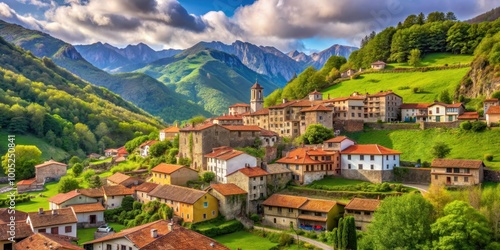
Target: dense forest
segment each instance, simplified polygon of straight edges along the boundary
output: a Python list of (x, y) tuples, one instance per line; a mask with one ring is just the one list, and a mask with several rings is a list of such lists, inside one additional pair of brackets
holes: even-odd
[(103, 148), (121, 146), (127, 141), (140, 134), (148, 134), (162, 126), (161, 122), (109, 91), (101, 87), (97, 87), (83, 81), (63, 69), (58, 67), (48, 58), (40, 59), (0, 38), (0, 128), (14, 134), (31, 134), (44, 139), (54, 146), (59, 147), (74, 155), (83, 156), (88, 153), (101, 151)]

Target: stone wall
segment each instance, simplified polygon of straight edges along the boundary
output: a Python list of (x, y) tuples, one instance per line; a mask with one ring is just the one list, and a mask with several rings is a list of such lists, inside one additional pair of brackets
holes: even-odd
[(265, 155), (263, 161), (267, 163), (267, 162), (271, 162), (275, 159), (277, 158), (277, 147), (265, 147)]
[(393, 181), (394, 178), (393, 171), (387, 170), (379, 171), (381, 170), (367, 170), (347, 169), (342, 169), (341, 173), (342, 177), (349, 179), (355, 179), (364, 181), (368, 181), (374, 183), (379, 183)]
[(496, 182), (500, 182), (500, 171), (496, 170), (493, 170), (485, 168), (483, 174), (484, 172), (484, 177), (483, 181)]
[(364, 127), (364, 121), (362, 120), (335, 120), (334, 123), (334, 130), (339, 130), (343, 131), (352, 132), (362, 131)]
[(424, 168), (404, 167), (398, 167), (393, 170), (394, 176), (394, 181), (399, 182), (407, 183), (422, 184), (430, 184), (431, 182), (431, 169), (429, 168)]
[(459, 126), (462, 121), (456, 121), (452, 122), (419, 122), (420, 124), (420, 129), (425, 130), (425, 129), (438, 128), (459, 128)]
[(370, 128), (377, 130), (417, 130), (421, 127), (418, 126), (420, 125), (416, 123), (366, 123), (364, 124)]

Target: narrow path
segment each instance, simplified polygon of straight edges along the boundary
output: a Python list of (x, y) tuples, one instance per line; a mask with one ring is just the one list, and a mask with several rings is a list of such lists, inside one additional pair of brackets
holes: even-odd
[[(301, 236), (299, 236), (299, 240), (305, 242), (306, 242), (319, 248), (327, 250), (333, 250), (333, 247), (322, 242), (317, 241), (312, 239)], [(254, 229), (280, 233), (285, 232), (292, 236), (293, 236), (294, 239), (297, 239), (297, 235), (289, 232), (273, 229), (266, 228), (258, 226), (254, 226)]]
[(428, 192), (429, 186), (430, 185), (415, 184), (411, 184), (403, 183), (403, 185), (409, 187), (417, 189), (423, 194)]

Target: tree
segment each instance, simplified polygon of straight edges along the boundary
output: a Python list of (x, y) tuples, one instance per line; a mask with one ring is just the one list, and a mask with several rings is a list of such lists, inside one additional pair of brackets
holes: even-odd
[(445, 14), (442, 12), (437, 11), (429, 13), (427, 17), (427, 21), (428, 23), (433, 22), (438, 22), (445, 21)]
[(212, 172), (207, 172), (203, 173), (202, 177), (203, 181), (209, 183), (213, 180), (214, 180), (215, 176), (216, 175)]
[(448, 91), (449, 90), (443, 90), (441, 93), (439, 98), (441, 102), (448, 104), (451, 104), (452, 103), (452, 99)]
[(448, 20), (452, 21), (456, 21), (457, 19), (454, 13), (455, 12), (447, 12), (446, 15), (445, 19)]
[(414, 249), (427, 249), (430, 244), (430, 239), (431, 231), (430, 226), (433, 221), (433, 206), (419, 194), (407, 194), (402, 196), (394, 196), (386, 198), (384, 200), (374, 214), (373, 220), (365, 236), (367, 240), (372, 242), (374, 249), (407, 249), (409, 245)]
[(419, 49), (412, 49), (408, 58), (408, 64), (411, 66), (416, 67), (420, 65), (420, 56), (421, 54)]
[(357, 249), (357, 240), (355, 224), (354, 217), (349, 216), (340, 219), (339, 222), (338, 228), (334, 229), (333, 234), (334, 249), (344, 250), (353, 249)]
[(500, 99), (500, 91), (498, 91), (494, 92), (491, 96), (493, 98), (495, 98)]
[(431, 153), (435, 158), (444, 158), (451, 153), (451, 149), (448, 145), (443, 142), (436, 142), (432, 148)]
[(159, 157), (165, 154), (166, 151), (172, 147), (172, 143), (170, 141), (166, 140), (164, 141), (158, 142), (150, 146), (149, 152), (152, 157)]
[(491, 236), (491, 231), (489, 227), (488, 222), (485, 217), (464, 201), (457, 201), (450, 202), (444, 209), (444, 216), (440, 218), (431, 226), (433, 235), (437, 240), (432, 241), (434, 249), (484, 249), (490, 241)]
[(125, 196), (122, 201), (121, 206), (121, 208), (125, 211), (131, 211), (133, 208), (133, 204), (135, 200), (134, 199), (132, 196)]
[(188, 121), (189, 126), (190, 125), (194, 125), (193, 126), (204, 122), (207, 119), (203, 116), (196, 116), (192, 118)]
[(486, 217), (489, 222), (491, 229), (493, 233), (493, 241), (500, 241), (500, 184), (495, 187), (487, 187), (482, 191), (481, 204), (480, 212)]
[(453, 199), (450, 194), (443, 185), (440, 185), (432, 184), (429, 189), (427, 193), (424, 194), (424, 196), (433, 206), (436, 212), (437, 217), (443, 216), (442, 215), (444, 211), (444, 207), (453, 200)]
[[(42, 153), (36, 146), (28, 145), (17, 145), (13, 148), (15, 149), (15, 154), (14, 152), (15, 158), (15, 171), (16, 179), (20, 180), (27, 179), (31, 178), (35, 176), (35, 165), (41, 163), (41, 157)], [(8, 174), (9, 167), (9, 163), (12, 164), (12, 161), (8, 160), (13, 158), (12, 157), (10, 153), (7, 152), (2, 158), (2, 166), (6, 175)]]
[(58, 191), (60, 193), (66, 193), (73, 190), (78, 189), (80, 188), (78, 180), (70, 176), (64, 176), (59, 180)]
[(324, 140), (326, 140), (330, 139), (334, 137), (334, 133), (332, 129), (327, 128), (324, 126), (320, 124), (313, 124), (309, 126), (308, 126), (306, 130), (306, 131), (302, 137), (302, 142), (306, 144), (316, 144), (323, 143)]
[(88, 169), (86, 170), (82, 173), (82, 177), (85, 181), (90, 182), (91, 178), (96, 175), (95, 171), (92, 169)]
[(102, 182), (100, 177), (97, 175), (95, 175), (91, 177), (88, 182), (89, 186), (89, 188), (100, 188), (102, 186)]
[(71, 170), (72, 168), (73, 174), (76, 176), (74, 177), (78, 177), (82, 172), (84, 167), (82, 163), (76, 163), (72, 166)]
[(68, 162), (68, 166), (71, 167), (76, 163), (80, 163), (83, 161), (77, 156), (72, 156)]

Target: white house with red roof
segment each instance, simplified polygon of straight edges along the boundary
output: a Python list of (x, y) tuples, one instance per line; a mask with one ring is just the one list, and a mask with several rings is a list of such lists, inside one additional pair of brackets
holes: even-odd
[(458, 120), (458, 117), (464, 113), (465, 109), (464, 105), (461, 103), (447, 104), (435, 101), (434, 103), (429, 105), (428, 108), (428, 121), (431, 122), (453, 122)]
[(143, 157), (145, 157), (149, 156), (149, 150), (151, 146), (158, 142), (157, 140), (150, 140), (143, 143), (139, 146), (140, 154)]
[(224, 146), (222, 147), (214, 148), (212, 152), (204, 156), (207, 158), (207, 170), (215, 173), (216, 177), (216, 181), (220, 183), (227, 183), (227, 179), (226, 176), (246, 166), (257, 166), (257, 158), (238, 150), (236, 150), (230, 147)]
[(418, 122), (423, 121), (423, 122), (427, 121), (428, 113), (428, 107), (432, 104), (428, 103), (404, 103), (400, 106), (401, 116), (401, 121), (404, 122)]
[(159, 135), (159, 140), (162, 141), (168, 140), (172, 141), (179, 133), (180, 129), (177, 125), (175, 126), (170, 127), (160, 130)]
[(486, 117), (487, 125), (490, 126), (491, 126), (492, 123), (499, 123), (500, 121), (500, 106), (493, 106), (489, 107), (487, 112), (485, 113)]
[(358, 145), (352, 145), (341, 151), (341, 175), (346, 178), (351, 179), (356, 179), (378, 183), (392, 180), (392, 171), (395, 167), (400, 166), (400, 156), (401, 152), (387, 148), (377, 144), (366, 144), (362, 145), (356, 144)]

